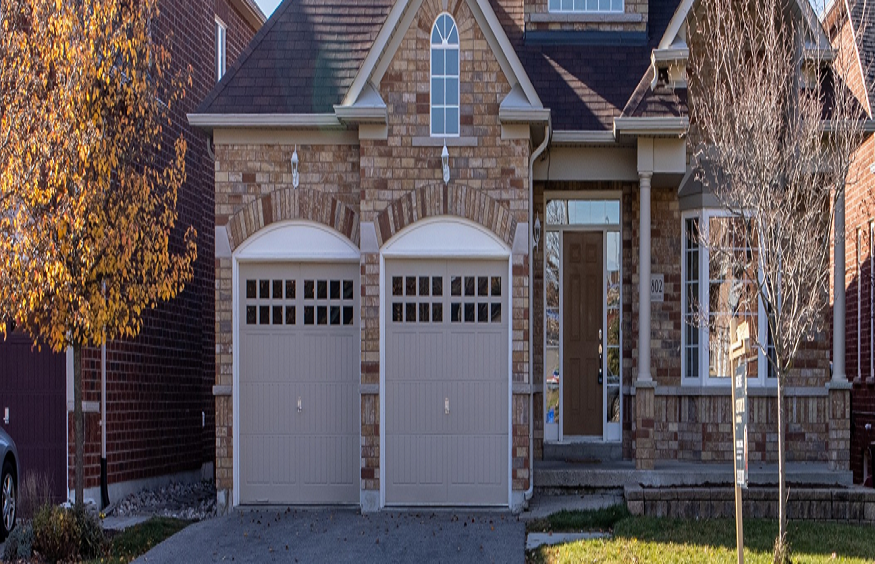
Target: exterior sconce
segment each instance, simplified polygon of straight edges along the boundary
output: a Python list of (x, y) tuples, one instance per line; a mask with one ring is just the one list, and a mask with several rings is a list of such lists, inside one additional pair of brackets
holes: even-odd
[(292, 183), (294, 188), (297, 189), (299, 185), (299, 174), (298, 169), (299, 159), (296, 148), (295, 149), (291, 158), (292, 176)]
[(539, 214), (536, 214), (536, 218), (534, 223), (533, 232), (533, 244), (534, 242), (533, 248), (537, 250), (541, 235), (541, 223), (539, 218)]
[(442, 168), (443, 178), (445, 185), (449, 183), (450, 177), (449, 160), (449, 156), (445, 140), (444, 143), (441, 156), (442, 164)]

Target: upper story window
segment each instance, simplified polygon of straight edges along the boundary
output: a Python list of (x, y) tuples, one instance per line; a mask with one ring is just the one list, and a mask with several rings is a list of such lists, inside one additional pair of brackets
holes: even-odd
[(550, 12), (563, 13), (561, 12), (580, 13), (599, 13), (608, 12), (613, 13), (620, 12), (624, 12), (624, 0), (549, 0), (548, 8)]
[(216, 58), (217, 82), (222, 78), (226, 70), (226, 26), (220, 19), (216, 18), (215, 22), (216, 34), (215, 38), (216, 42)]
[(432, 28), (431, 41), (431, 136), (459, 136), (459, 36), (455, 21), (448, 13), (442, 13), (436, 20)]
[[(704, 385), (725, 383), (728, 387), (733, 370), (733, 363), (730, 358), (730, 347), (735, 339), (735, 329), (746, 322), (752, 342), (759, 335), (765, 335), (768, 354), (773, 357), (774, 351), (771, 341), (765, 308), (758, 296), (757, 282), (759, 275), (756, 265), (756, 249), (751, 249), (740, 235), (740, 218), (730, 217), (719, 211), (704, 210), (683, 215), (682, 299), (683, 322), (682, 331), (682, 363), (683, 383)], [(747, 373), (749, 385), (776, 384), (776, 378), (765, 355), (751, 344), (753, 351), (748, 359)], [(745, 263), (752, 266), (744, 269), (737, 265)], [(702, 245), (700, 241), (710, 241), (708, 246)]]

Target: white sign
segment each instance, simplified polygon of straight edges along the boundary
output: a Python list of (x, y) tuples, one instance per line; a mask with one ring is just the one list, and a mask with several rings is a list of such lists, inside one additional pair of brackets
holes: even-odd
[(651, 302), (664, 302), (665, 291), (664, 276), (663, 274), (652, 274), (651, 277), (650, 289), (651, 297)]

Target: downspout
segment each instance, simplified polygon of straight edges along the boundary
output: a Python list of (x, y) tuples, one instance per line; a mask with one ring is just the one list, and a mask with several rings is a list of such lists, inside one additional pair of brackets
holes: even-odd
[(529, 161), (529, 188), (530, 204), (528, 212), (528, 218), (529, 234), (528, 238), (529, 274), (529, 313), (528, 317), (529, 337), (528, 347), (529, 353), (530, 403), (529, 426), (530, 430), (529, 435), (529, 476), (530, 486), (523, 496), (526, 503), (533, 497), (534, 483), (534, 435), (533, 406), (534, 402), (533, 345), (533, 307), (534, 303), (533, 282), (534, 264), (532, 231), (533, 224), (534, 190), (533, 167), (536, 160), (545, 150), (549, 142), (552, 129), (550, 116), (544, 131), (544, 140), (535, 150), (532, 154)]
[[(106, 335), (104, 330), (103, 341), (101, 348), (101, 455), (100, 464), (101, 504), (101, 510), (106, 508), (110, 504), (108, 493), (107, 458), (106, 443), (106, 415), (107, 415), (106, 402)], [(104, 295), (106, 291), (104, 281), (102, 290)]]

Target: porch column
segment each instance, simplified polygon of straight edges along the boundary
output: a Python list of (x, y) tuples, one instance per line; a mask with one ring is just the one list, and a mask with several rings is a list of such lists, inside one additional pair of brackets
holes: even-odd
[(650, 290), (651, 268), (651, 185), (652, 171), (639, 171), (640, 183), (639, 248), (638, 373), (635, 382), (635, 451), (636, 469), (647, 470), (653, 469), (655, 460), (654, 407), (655, 383), (652, 378), (650, 346), (651, 340), (651, 309)]
[(829, 468), (834, 471), (849, 471), (850, 447), (850, 392), (853, 385), (847, 380), (845, 363), (846, 345), (846, 310), (845, 287), (846, 262), (845, 251), (845, 196), (843, 192), (836, 200), (835, 207), (834, 260), (834, 298), (833, 321), (833, 366), (832, 377), (827, 385), (829, 396), (828, 416), (829, 432), (828, 446)]
[(640, 176), (639, 259), (639, 280), (638, 369), (637, 382), (652, 382), (650, 345), (651, 341), (651, 301), (650, 296), (651, 262), (651, 172), (640, 172)]

